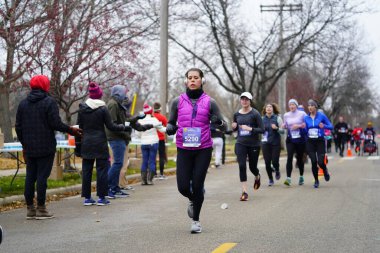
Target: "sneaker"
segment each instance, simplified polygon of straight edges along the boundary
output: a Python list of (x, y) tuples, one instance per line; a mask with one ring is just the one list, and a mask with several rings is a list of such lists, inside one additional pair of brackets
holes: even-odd
[(319, 182), (315, 182), (314, 184), (314, 188), (319, 188)]
[(90, 198), (89, 199), (87, 198), (86, 197), (83, 203), (84, 206), (87, 206), (96, 205), (96, 201), (94, 199)]
[(247, 201), (248, 199), (248, 194), (245, 192), (243, 192), (240, 198), (240, 201)]
[(1, 225), (0, 226), (0, 245), (2, 243), (3, 237), (3, 229)]
[(161, 180), (167, 180), (167, 177), (164, 175), (160, 175), (158, 179)]
[(280, 171), (276, 171), (275, 174), (275, 179), (278, 180), (281, 178), (281, 174)]
[(324, 170), (324, 175), (325, 181), (329, 181), (330, 179), (330, 175), (327, 169), (327, 167), (325, 171)]
[(27, 212), (26, 219), (28, 220), (35, 219), (36, 217), (36, 209), (34, 205), (29, 205), (31, 206), (27, 206)]
[(274, 185), (274, 181), (273, 180), (269, 180), (269, 182), (268, 186), (273, 186)]
[(128, 197), (131, 195), (127, 193), (120, 190), (121, 191), (118, 191), (113, 193), (116, 198), (123, 198)]
[(45, 205), (41, 206), (37, 206), (36, 213), (36, 219), (39, 220), (49, 219), (54, 218), (54, 215), (48, 212), (48, 211)]
[(193, 202), (191, 201), (189, 201), (189, 203), (187, 211), (189, 218), (191, 218), (192, 219), (194, 214), (193, 211), (194, 211), (193, 208)]
[(258, 176), (259, 177), (255, 177), (254, 186), (253, 185), (254, 190), (258, 190), (261, 184), (261, 177), (259, 173)]
[(305, 177), (301, 176), (299, 178), (299, 185), (303, 185), (304, 183), (304, 178)]
[(291, 184), (291, 178), (287, 178), (284, 182), (285, 185), (290, 186)]
[(120, 187), (121, 190), (133, 190), (131, 191), (135, 190), (135, 188), (131, 186), (127, 186), (123, 187)]
[(199, 221), (192, 221), (191, 228), (191, 233), (201, 233), (202, 229), (201, 225)]
[(110, 199), (115, 199), (116, 198), (115, 193), (111, 190), (109, 190), (108, 193), (107, 198)]
[(99, 198), (97, 202), (97, 205), (100, 206), (110, 205), (110, 201), (108, 199), (104, 198)]

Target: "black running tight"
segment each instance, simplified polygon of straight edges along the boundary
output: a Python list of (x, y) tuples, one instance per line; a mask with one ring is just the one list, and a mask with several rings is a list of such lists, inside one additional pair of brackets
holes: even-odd
[(293, 167), (293, 159), (295, 153), (296, 155), (296, 161), (300, 172), (300, 176), (303, 176), (304, 172), (304, 166), (303, 155), (305, 152), (305, 143), (293, 143), (289, 140), (286, 141), (287, 155), (287, 160), (286, 167), (287, 177), (291, 177), (291, 175)]
[(193, 214), (194, 212), (193, 220), (198, 222), (201, 209), (204, 199), (204, 191), (203, 193), (205, 179), (212, 155), (212, 147), (204, 149), (196, 150), (188, 150), (177, 148), (177, 165), (176, 169), (177, 185), (179, 192), (193, 202)]
[(235, 147), (235, 152), (239, 166), (239, 170), (240, 180), (242, 182), (246, 182), (247, 180), (247, 170), (246, 166), (247, 158), (248, 156), (249, 167), (250, 171), (256, 176), (260, 175), (257, 166), (260, 151), (260, 147), (256, 147), (246, 146), (236, 142)]
[(318, 139), (312, 140), (314, 139), (309, 139), (306, 143), (306, 149), (309, 157), (310, 157), (312, 165), (312, 171), (315, 181), (315, 182), (319, 182), (318, 177), (318, 166), (323, 169), (324, 173), (326, 173), (327, 168), (325, 163), (324, 160), (326, 152), (325, 149), (325, 143), (324, 139)]

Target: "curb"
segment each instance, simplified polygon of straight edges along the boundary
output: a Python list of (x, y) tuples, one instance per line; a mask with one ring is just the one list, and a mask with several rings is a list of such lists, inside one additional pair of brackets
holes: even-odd
[[(52, 189), (48, 189), (46, 192), (46, 196), (61, 194), (69, 192), (80, 192), (82, 188), (82, 184), (76, 184), (78, 185), (73, 185), (65, 187), (56, 188)], [(18, 201), (23, 201), (25, 200), (24, 195), (16, 195), (7, 197), (3, 198), (0, 198), (0, 206), (3, 206)], [(127, 180), (140, 179), (142, 175), (138, 174), (134, 174), (126, 177)], [(163, 172), (167, 172), (170, 173), (174, 171), (175, 173), (176, 168), (169, 168), (171, 169), (167, 169)], [(95, 181), (90, 185), (95, 186), (96, 186), (96, 182)]]

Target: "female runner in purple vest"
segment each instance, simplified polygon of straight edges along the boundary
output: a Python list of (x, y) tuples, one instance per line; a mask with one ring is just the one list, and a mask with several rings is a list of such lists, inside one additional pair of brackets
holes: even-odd
[(210, 122), (220, 125), (224, 124), (218, 107), (215, 101), (211, 98), (203, 91), (204, 77), (203, 73), (200, 69), (192, 68), (186, 72), (185, 86), (187, 91), (174, 100), (171, 106), (169, 119), (166, 131), (168, 135), (173, 135), (176, 131), (177, 159), (177, 165), (176, 172), (178, 189), (181, 194), (189, 199), (188, 216), (192, 218), (191, 229), (191, 233), (200, 233), (202, 229), (199, 220), (200, 211), (204, 200), (204, 183), (212, 154), (212, 141), (210, 127)]

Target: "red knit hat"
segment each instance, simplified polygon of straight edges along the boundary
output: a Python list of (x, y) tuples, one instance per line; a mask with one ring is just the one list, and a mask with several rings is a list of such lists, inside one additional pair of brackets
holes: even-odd
[(47, 76), (41, 75), (37, 75), (33, 77), (32, 77), (30, 81), (30, 85), (31, 89), (40, 89), (46, 91), (44, 92), (48, 92), (50, 87), (50, 82)]
[(143, 112), (146, 114), (152, 114), (153, 112), (153, 108), (147, 104), (145, 103), (143, 106)]
[(92, 99), (99, 99), (101, 98), (103, 93), (102, 90), (98, 84), (94, 82), (90, 82), (89, 87), (89, 97)]

